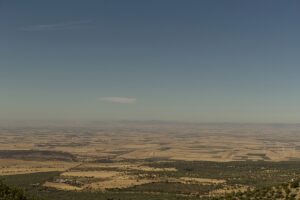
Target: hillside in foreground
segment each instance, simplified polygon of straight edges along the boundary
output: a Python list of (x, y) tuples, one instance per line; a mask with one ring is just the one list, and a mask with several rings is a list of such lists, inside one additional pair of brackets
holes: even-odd
[[(7, 164), (1, 167), (2, 174), (0, 178), (8, 187), (2, 184), (1, 200), (14, 200), (15, 198), (25, 200), (32, 196), (45, 200), (65, 200), (69, 199), (80, 200), (159, 200), (163, 199), (170, 200), (176, 200), (180, 199), (191, 200), (225, 200), (234, 199), (238, 200), (247, 199), (299, 199), (299, 193), (300, 163), (295, 161), (285, 162), (246, 161), (242, 162), (227, 162), (223, 163), (219, 162), (181, 161), (135, 161), (103, 163), (68, 163), (72, 168), (65, 168), (61, 167), (62, 163), (57, 161), (51, 165), (44, 161), (32, 161), (24, 160), (20, 161), (7, 159), (1, 161), (2, 165)], [(48, 170), (61, 170), (59, 171), (46, 171)]]
[(290, 182), (271, 187), (263, 187), (258, 189), (250, 190), (243, 192), (240, 191), (231, 193), (223, 196), (214, 198), (212, 199), (219, 200), (252, 200), (263, 199), (290, 200), (295, 200), (300, 199), (300, 191), (299, 184), (300, 180), (298, 179)]
[[(262, 199), (291, 200), (295, 200), (300, 198), (300, 191), (299, 178), (290, 182), (271, 187), (265, 187), (258, 189), (253, 190), (249, 189), (243, 192), (241, 191), (233, 192), (226, 194), (222, 196), (214, 197), (209, 197), (205, 198), (199, 197), (199, 199), (214, 200), (253, 200)], [(14, 188), (8, 186), (2, 182), (0, 182), (0, 200), (41, 200), (34, 197), (29, 197), (24, 194), (23, 190)], [(115, 198), (106, 197), (102, 198), (99, 196), (102, 199), (110, 200), (114, 200)], [(189, 198), (183, 197), (177, 197), (177, 199), (187, 199)], [(120, 196), (119, 200), (123, 199)]]
[(0, 181), (0, 200), (38, 200), (38, 199), (33, 197), (29, 197), (24, 194), (23, 190), (7, 186), (7, 185)]

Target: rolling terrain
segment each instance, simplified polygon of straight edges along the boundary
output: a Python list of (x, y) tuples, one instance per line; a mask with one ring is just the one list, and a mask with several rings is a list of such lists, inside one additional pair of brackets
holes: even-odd
[(91, 124), (87, 126), (62, 126), (26, 127), (14, 128), (8, 127), (0, 129), (0, 177), (6, 185), (22, 189), (27, 194), (44, 200), (53, 199), (61, 200), (68, 199), (85, 199), (89, 200), (98, 199), (231, 199), (296, 199), (300, 197), (297, 183), (300, 177), (300, 126), (296, 125), (248, 124), (198, 124), (146, 122), (121, 122), (116, 124), (110, 123)]

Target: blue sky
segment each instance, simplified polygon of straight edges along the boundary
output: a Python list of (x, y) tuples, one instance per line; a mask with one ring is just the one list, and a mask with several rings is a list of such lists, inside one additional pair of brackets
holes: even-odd
[(155, 1), (131, 0), (74, 1), (60, 0), (42, 1), (0, 0), (0, 119), (17, 120), (51, 119), (72, 120), (169, 120), (207, 122), (279, 122), (296, 123), (300, 122), (300, 95), (299, 91), (300, 81), (300, 28), (299, 24), (300, 14), (300, 1), (254, 0), (249, 1), (229, 0), (193, 0), (183, 1), (173, 0)]

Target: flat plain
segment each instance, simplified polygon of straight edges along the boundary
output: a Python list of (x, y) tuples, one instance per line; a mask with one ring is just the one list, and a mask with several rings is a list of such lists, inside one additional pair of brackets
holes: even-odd
[[(210, 124), (151, 122), (115, 122), (106, 123), (102, 122), (85, 125), (77, 125), (27, 126), (17, 127), (3, 126), (0, 130), (0, 176), (13, 185), (19, 184), (12, 180), (17, 177), (22, 187), (32, 193), (38, 188), (39, 191), (49, 191), (47, 193), (39, 192), (46, 199), (54, 198), (49, 193), (55, 195), (60, 192), (66, 192), (81, 193), (93, 191), (100, 192), (106, 199), (119, 194), (125, 199), (134, 199), (133, 195), (146, 195), (146, 199), (150, 199), (154, 196), (160, 196), (167, 195), (169, 200), (178, 195), (187, 198), (208, 198), (223, 195), (227, 193), (247, 191), (257, 189), (263, 184), (272, 187), (277, 184), (284, 183), (298, 178), (300, 173), (299, 165), (300, 157), (300, 125), (268, 124)], [(26, 184), (21, 184), (24, 178)]]

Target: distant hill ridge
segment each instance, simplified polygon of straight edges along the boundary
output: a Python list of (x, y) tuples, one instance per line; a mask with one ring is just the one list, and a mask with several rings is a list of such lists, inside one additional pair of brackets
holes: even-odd
[(72, 154), (65, 152), (54, 151), (42, 150), (0, 150), (0, 158), (7, 158), (24, 159), (28, 159), (47, 160), (51, 160), (70, 161), (74, 161), (77, 159)]

